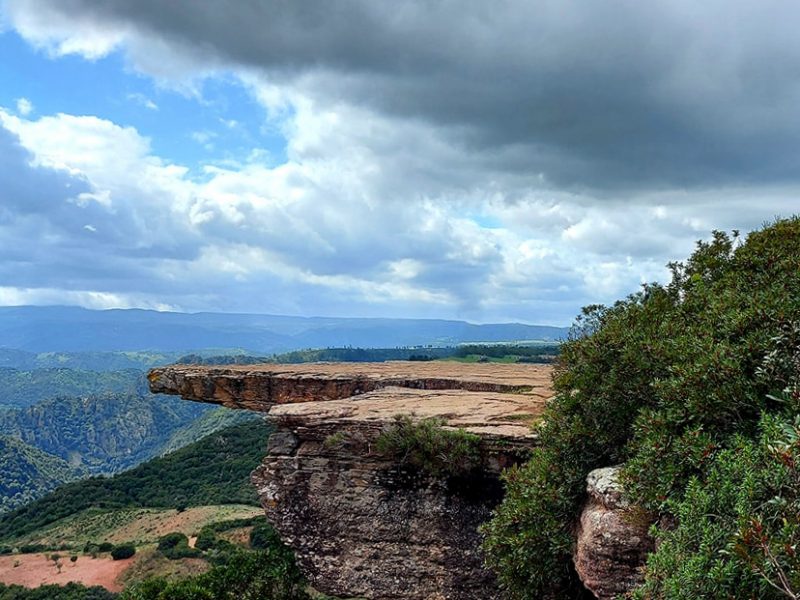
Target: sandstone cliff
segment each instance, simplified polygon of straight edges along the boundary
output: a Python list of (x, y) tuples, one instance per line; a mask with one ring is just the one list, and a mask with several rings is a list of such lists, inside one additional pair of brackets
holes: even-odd
[[(178, 365), (152, 370), (149, 377), (152, 392), (182, 395), (185, 399), (265, 412), (276, 428), (269, 441), (264, 462), (251, 476), (268, 517), (286, 543), (292, 547), (304, 572), (316, 589), (333, 596), (375, 599), (419, 599), (480, 600), (502, 597), (491, 574), (483, 566), (478, 529), (501, 498), (500, 470), (525, 459), (537, 440), (530, 428), (550, 396), (551, 367), (540, 365), (518, 365), (398, 362), (206, 367)], [(591, 472), (587, 488), (588, 497), (577, 528), (575, 568), (586, 586), (598, 599), (610, 599), (631, 589), (639, 580), (641, 564), (652, 547), (645, 521), (627, 504), (613, 468)], [(480, 467), (466, 474), (435, 478), (376, 451), (374, 442), (399, 414), (440, 418), (447, 428), (460, 428), (480, 437)]]
[(580, 517), (574, 559), (576, 570), (584, 585), (600, 600), (611, 600), (623, 596), (643, 580), (642, 568), (648, 554), (654, 550), (654, 541), (647, 532), (653, 520), (637, 508), (630, 505), (618, 480), (619, 468), (609, 467), (592, 471), (587, 478), (587, 500)]
[[(179, 394), (188, 399), (266, 412), (276, 427), (262, 465), (251, 476), (270, 521), (295, 552), (302, 569), (316, 588), (331, 595), (374, 599), (395, 598), (488, 599), (500, 596), (491, 574), (483, 568), (478, 527), (501, 498), (500, 469), (523, 459), (537, 441), (528, 425), (537, 418), (550, 394), (550, 368), (538, 365), (411, 363), (276, 365), (229, 367), (174, 366), (152, 370), (149, 378), (153, 392)], [(464, 429), (480, 436), (482, 468), (467, 474), (435, 479), (374, 451), (374, 441), (398, 413), (416, 418), (439, 417), (448, 427)]]

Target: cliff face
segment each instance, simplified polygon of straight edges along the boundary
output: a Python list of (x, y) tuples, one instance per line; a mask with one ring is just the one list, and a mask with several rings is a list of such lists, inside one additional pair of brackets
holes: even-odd
[[(266, 412), (278, 430), (270, 438), (267, 456), (252, 477), (270, 521), (296, 553), (302, 569), (317, 590), (333, 595), (374, 599), (395, 598), (488, 599), (500, 596), (491, 574), (483, 568), (478, 528), (500, 499), (502, 490), (498, 477), (502, 468), (523, 459), (537, 441), (528, 428), (550, 394), (550, 368), (538, 365), (433, 363), (270, 365), (255, 367), (209, 367), (175, 366), (151, 371), (150, 379), (153, 392), (179, 394), (188, 399)], [(399, 413), (415, 418), (438, 417), (449, 427), (459, 427), (480, 436), (482, 466), (471, 474), (435, 479), (375, 451), (375, 440)]]

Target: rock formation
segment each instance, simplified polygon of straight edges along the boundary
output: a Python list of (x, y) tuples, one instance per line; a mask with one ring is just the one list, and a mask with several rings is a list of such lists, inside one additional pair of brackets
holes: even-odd
[[(172, 366), (153, 370), (149, 376), (152, 392), (179, 394), (188, 399), (266, 412), (276, 428), (269, 441), (267, 457), (252, 476), (268, 517), (287, 544), (293, 548), (303, 571), (317, 590), (337, 596), (376, 599), (489, 599), (501, 596), (491, 575), (483, 566), (478, 529), (503, 493), (498, 477), (501, 468), (524, 459), (536, 440), (528, 425), (539, 416), (550, 391), (550, 368), (542, 365), (465, 364), (445, 362), (398, 363), (346, 363), (218, 367)], [(480, 436), (482, 466), (471, 473), (435, 479), (375, 450), (375, 440), (398, 414), (440, 418), (447, 428), (461, 428)]]
[(654, 542), (648, 533), (652, 520), (638, 508), (629, 505), (618, 479), (619, 467), (609, 467), (592, 471), (587, 478), (587, 488), (588, 498), (580, 517), (574, 561), (577, 572), (585, 587), (601, 600), (612, 600), (632, 590), (643, 578), (642, 569), (648, 553), (654, 550)]

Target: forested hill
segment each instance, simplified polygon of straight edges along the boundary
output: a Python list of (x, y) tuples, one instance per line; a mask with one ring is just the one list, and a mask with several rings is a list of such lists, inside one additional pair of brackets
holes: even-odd
[(191, 354), (180, 357), (176, 362), (182, 364), (192, 364), (215, 365), (268, 363), (291, 364), (314, 362), (366, 362), (455, 360), (469, 362), (526, 362), (543, 363), (552, 362), (559, 353), (559, 342), (539, 342), (523, 344), (504, 343), (486, 344), (465, 344), (457, 346), (439, 346), (376, 348), (340, 347), (298, 350), (269, 356), (251, 356), (243, 354), (229, 355), (205, 355)]
[(144, 310), (114, 310), (96, 311), (73, 307), (26, 307), (0, 307), (0, 344), (5, 348), (35, 353), (52, 352), (85, 352), (157, 349), (162, 352), (215, 348), (244, 348), (262, 353), (282, 352), (302, 348), (316, 348), (338, 346), (387, 347), (433, 344), (440, 345), (474, 342), (537, 340), (559, 340), (566, 334), (566, 328), (520, 324), (475, 324), (451, 320), (300, 317), (246, 314), (161, 312)]
[(0, 408), (24, 408), (40, 402), (58, 397), (74, 397), (104, 394), (121, 394), (145, 396), (148, 392), (144, 371), (134, 369), (100, 372), (76, 369), (60, 368), (52, 368), (23, 370), (0, 367)]
[(0, 462), (3, 466), (0, 470), (0, 513), (23, 505), (39, 497), (65, 483), (86, 476), (86, 471), (82, 468), (70, 466), (66, 461), (27, 444), (13, 437), (0, 435)]
[(65, 517), (89, 508), (154, 507), (175, 508), (221, 504), (257, 504), (256, 492), (249, 481), (249, 475), (265, 454), (269, 428), (261, 418), (219, 431), (164, 457), (151, 460), (125, 472), (109, 478), (97, 477), (65, 485), (44, 497), (13, 512), (0, 516), (0, 539), (4, 542), (20, 537)]
[(156, 456), (173, 451), (224, 428), (260, 418), (253, 413), (204, 406), (175, 399), (145, 396), (108, 395), (79, 398), (58, 398), (40, 403), (22, 410), (0, 411), (0, 513), (22, 506), (64, 483), (94, 474), (111, 474), (137, 465)]
[(129, 468), (155, 455), (178, 429), (188, 424), (211, 408), (170, 398), (160, 398), (127, 394), (105, 394), (98, 396), (54, 398), (23, 409), (0, 411), (0, 434), (13, 436), (46, 452), (83, 467), (92, 473), (110, 473)]
[[(168, 364), (173, 362), (186, 352), (142, 351), (111, 351), (105, 352), (83, 351), (57, 352), (53, 351), (45, 352), (33, 352), (0, 347), (0, 368), (8, 368), (24, 371), (53, 369), (58, 370), (69, 369), (90, 372), (100, 372), (134, 370), (145, 371), (153, 367)], [(217, 353), (211, 349), (210, 354)]]

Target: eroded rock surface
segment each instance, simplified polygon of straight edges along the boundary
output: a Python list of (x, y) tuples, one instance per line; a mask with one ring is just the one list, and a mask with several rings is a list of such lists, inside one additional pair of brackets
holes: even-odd
[(390, 386), (426, 390), (461, 390), (477, 392), (528, 392), (534, 395), (550, 395), (550, 368), (540, 365), (471, 364), (438, 361), (426, 362), (398, 362), (376, 363), (315, 363), (292, 365), (203, 366), (175, 365), (151, 370), (148, 376), (151, 390), (155, 393), (175, 394), (190, 400), (220, 404), (232, 408), (242, 408), (266, 412), (275, 404), (328, 401), (347, 398)]
[[(180, 394), (189, 399), (267, 412), (277, 429), (270, 438), (267, 457), (252, 476), (267, 515), (285, 541), (294, 549), (302, 569), (316, 589), (331, 595), (375, 599), (489, 599), (501, 597), (492, 576), (483, 566), (478, 528), (501, 498), (500, 469), (523, 459), (537, 441), (530, 430), (550, 394), (550, 368), (542, 365), (517, 365), (391, 362), (387, 363), (335, 363), (222, 367), (173, 366), (151, 371), (150, 379), (153, 392)], [(465, 429), (481, 437), (482, 468), (469, 475), (434, 479), (375, 452), (375, 440), (397, 414), (441, 418), (447, 426)]]
[(609, 467), (592, 471), (587, 478), (588, 499), (580, 517), (574, 561), (577, 572), (585, 587), (601, 600), (611, 600), (630, 591), (642, 581), (642, 568), (646, 561), (647, 554), (654, 550), (654, 542), (648, 533), (651, 522), (647, 515), (635, 507), (630, 506), (618, 478), (619, 467)]

